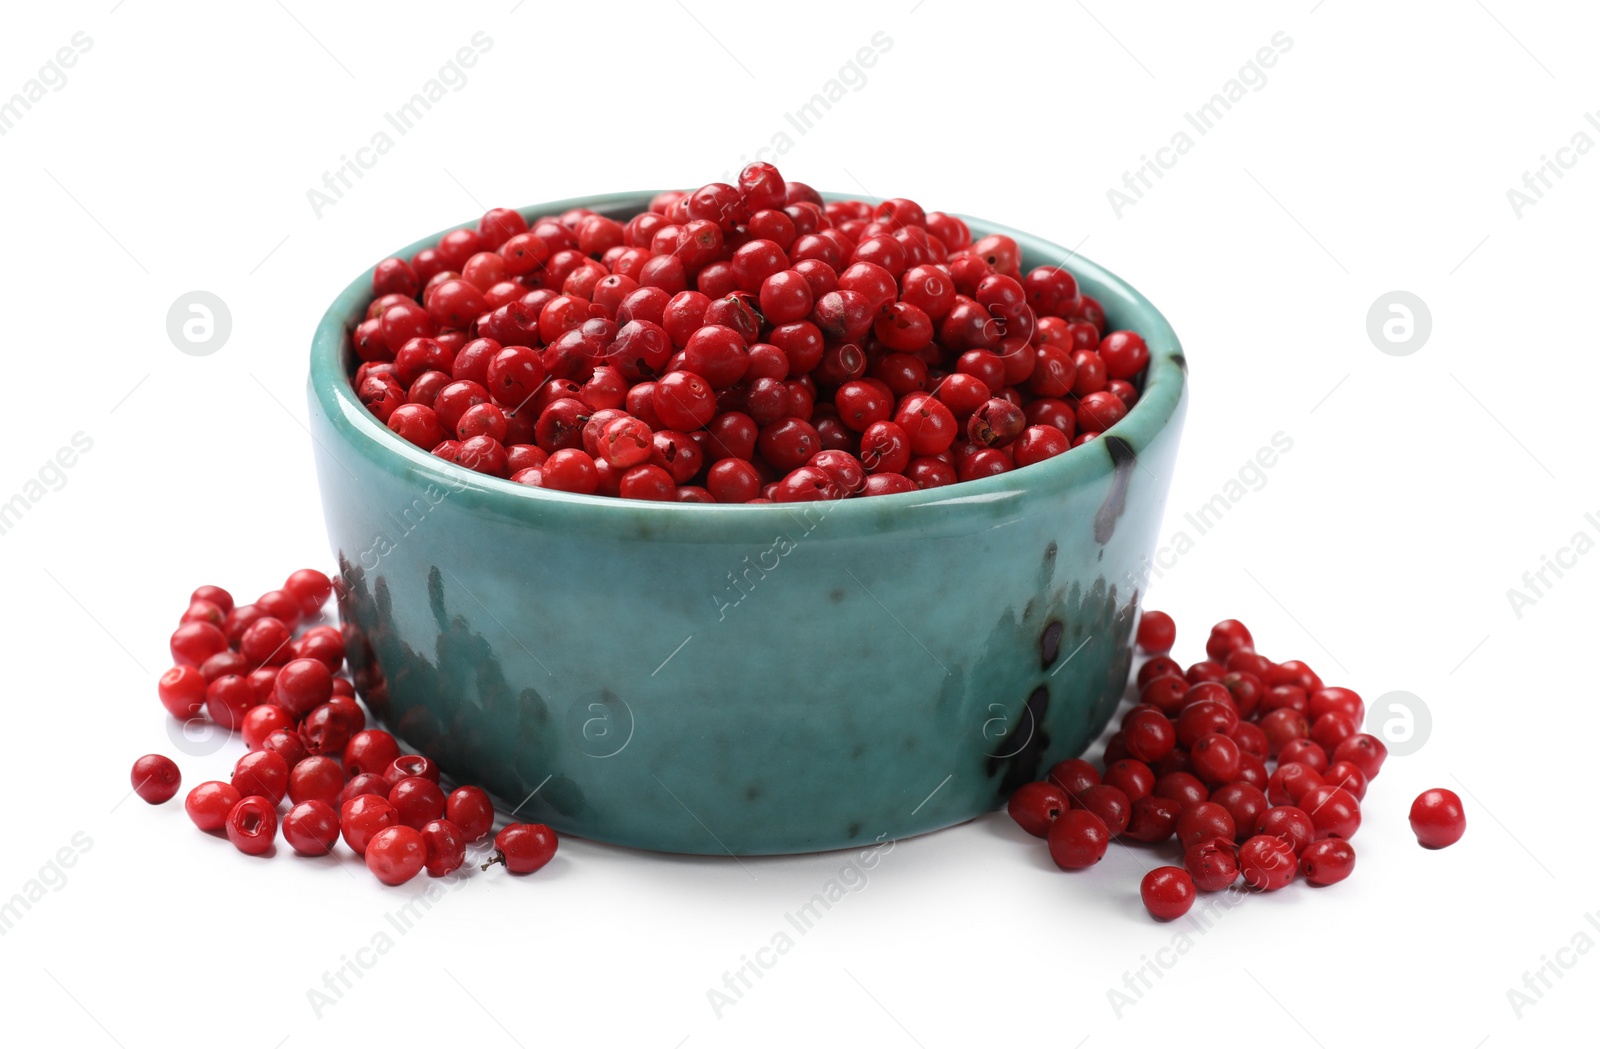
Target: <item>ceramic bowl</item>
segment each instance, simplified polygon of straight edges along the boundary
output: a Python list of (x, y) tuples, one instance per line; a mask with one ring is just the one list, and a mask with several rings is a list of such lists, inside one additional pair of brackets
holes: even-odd
[[(337, 296), (314, 336), (310, 373), (311, 430), (354, 677), (373, 713), (405, 743), (434, 757), (448, 777), (485, 786), (507, 816), (588, 838), (645, 849), (698, 854), (783, 854), (873, 844), (956, 824), (1002, 805), (1012, 790), (1086, 748), (1108, 722), (1126, 685), (1141, 588), (1164, 508), (1186, 401), (1185, 360), (1168, 321), (1126, 282), (1056, 245), (985, 221), (968, 220), (975, 235), (1006, 232), (1022, 246), (1024, 268), (1064, 262), (1105, 309), (1110, 327), (1139, 330), (1152, 349), (1143, 395), (1102, 439), (1022, 470), (929, 491), (824, 503), (761, 506), (645, 503), (528, 488), (454, 467), (403, 441), (367, 412), (349, 386), (350, 336), (370, 297), (370, 270)], [(581, 205), (620, 219), (645, 209), (650, 192), (561, 201), (524, 209), (530, 218)], [(396, 253), (407, 256), (437, 240), (437, 234)]]

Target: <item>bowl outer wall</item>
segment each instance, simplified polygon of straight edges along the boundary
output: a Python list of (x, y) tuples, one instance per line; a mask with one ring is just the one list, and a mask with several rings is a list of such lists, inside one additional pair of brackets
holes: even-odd
[[(618, 844), (672, 852), (755, 855), (871, 845), (961, 822), (1001, 804), (1013, 789), (1087, 747), (1111, 716), (1126, 684), (1137, 601), (1164, 508), (1187, 398), (1183, 352), (1167, 321), (1140, 294), (1096, 265), (1028, 234), (969, 218), (974, 233), (1007, 232), (1022, 246), (1024, 266), (1065, 263), (1106, 309), (1109, 327), (1139, 330), (1153, 355), (1139, 403), (1101, 440), (1021, 471), (941, 489), (834, 503), (757, 507), (632, 502), (532, 489), (457, 469), (400, 440), (361, 406), (345, 378), (350, 333), (370, 298), (370, 269), (339, 295), (314, 336), (309, 385), (311, 428), (354, 675), (374, 714), (407, 743), (432, 755), (451, 778), (485, 785), (515, 818)], [(575, 199), (524, 209), (529, 217), (584, 206), (619, 217), (642, 210), (651, 192)], [(397, 253), (406, 256), (436, 241), (437, 233)]]

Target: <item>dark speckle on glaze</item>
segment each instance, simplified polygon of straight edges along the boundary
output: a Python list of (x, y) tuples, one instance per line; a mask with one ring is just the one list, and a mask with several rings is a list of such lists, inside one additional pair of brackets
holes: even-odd
[(859, 837), (861, 830), (861, 824), (858, 822), (851, 822), (846, 829), (846, 836), (850, 839), (855, 839)]
[(753, 784), (746, 787), (744, 793), (745, 799), (751, 801), (757, 800), (762, 795), (762, 787), (758, 784)]
[(850, 756), (852, 760), (858, 760), (865, 755), (867, 749), (865, 744), (858, 742), (851, 748)]
[(842, 603), (846, 596), (846, 591), (842, 588), (835, 587), (829, 593), (829, 599), (834, 603)]
[(1169, 358), (1186, 374), (1187, 372), (1187, 364), (1186, 357), (1182, 354), (1174, 354)]
[(1061, 637), (1063, 632), (1063, 624), (1059, 621), (1052, 621), (1044, 628), (1039, 641), (1041, 664), (1041, 669), (1048, 669), (1055, 661), (1059, 654)]
[(1114, 465), (1114, 471), (1109, 492), (1095, 516), (1094, 531), (1096, 542), (1103, 545), (1109, 541), (1114, 532), (1117, 520), (1125, 508), (1128, 484), (1136, 461), (1136, 452), (1126, 440), (1116, 436), (1104, 436), (1102, 440)]
[(1049, 746), (1049, 735), (1044, 726), (1050, 700), (1048, 685), (1040, 685), (1029, 696), (1011, 731), (997, 750), (1009, 757), (1001, 758), (990, 756), (986, 762), (986, 775), (991, 777), (998, 771), (1003, 771), (997, 787), (998, 797), (1005, 799), (1023, 785), (1038, 778), (1040, 759)]

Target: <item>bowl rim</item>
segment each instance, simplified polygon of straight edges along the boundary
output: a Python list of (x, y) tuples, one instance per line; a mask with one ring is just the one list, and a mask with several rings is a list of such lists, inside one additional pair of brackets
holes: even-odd
[[(370, 266), (334, 299), (316, 328), (311, 344), (308, 396), (313, 415), (323, 415), (346, 446), (377, 466), (408, 473), (420, 491), (432, 485), (486, 513), (593, 531), (663, 532), (684, 541), (770, 536), (808, 509), (806, 520), (825, 514), (835, 535), (839, 529), (879, 531), (927, 516), (928, 509), (981, 505), (1010, 506), (1027, 499), (1061, 493), (1110, 475), (1120, 466), (1103, 436), (1118, 437), (1136, 458), (1180, 414), (1187, 381), (1187, 363), (1180, 343), (1168, 320), (1144, 295), (1114, 273), (1069, 249), (1005, 225), (961, 215), (975, 235), (1004, 234), (1016, 239), (1027, 266), (1064, 264), (1117, 324), (1140, 332), (1151, 351), (1143, 392), (1128, 414), (1099, 439), (1033, 465), (986, 478), (911, 492), (817, 503), (739, 504), (656, 502), (570, 493), (527, 486), (451, 464), (408, 442), (379, 421), (359, 401), (346, 371), (351, 335), (372, 297)], [(517, 209), (529, 220), (583, 206), (617, 219), (645, 210), (656, 189), (582, 196)], [(474, 220), (439, 231), (389, 254), (408, 258), (452, 230), (477, 227)], [(314, 443), (351, 477), (356, 476), (313, 431)], [(825, 199), (871, 199), (857, 194), (823, 193)]]

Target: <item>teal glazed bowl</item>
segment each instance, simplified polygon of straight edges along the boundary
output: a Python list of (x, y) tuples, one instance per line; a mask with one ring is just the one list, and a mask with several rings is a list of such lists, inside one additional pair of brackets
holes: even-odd
[[(1105, 309), (1110, 327), (1139, 330), (1152, 350), (1142, 397), (1102, 439), (1022, 470), (938, 489), (836, 502), (763, 506), (647, 503), (555, 492), (470, 473), (401, 440), (360, 405), (348, 381), (352, 333), (370, 298), (370, 270), (335, 299), (313, 338), (309, 386), (312, 435), (329, 536), (340, 566), (339, 599), (355, 683), (378, 720), (457, 781), (481, 784), (511, 818), (623, 846), (680, 853), (752, 855), (808, 852), (883, 842), (956, 824), (1002, 805), (1012, 790), (1086, 748), (1106, 726), (1126, 686), (1144, 568), (1156, 544), (1186, 403), (1185, 364), (1177, 338), (1163, 316), (1127, 283), (1080, 257), (1068, 266)], [(529, 218), (583, 206), (620, 219), (645, 210), (651, 192), (566, 200), (524, 209)], [(1009, 233), (1021, 246), (1025, 268), (1069, 259), (1067, 250), (1012, 229), (968, 219), (974, 234)]]

